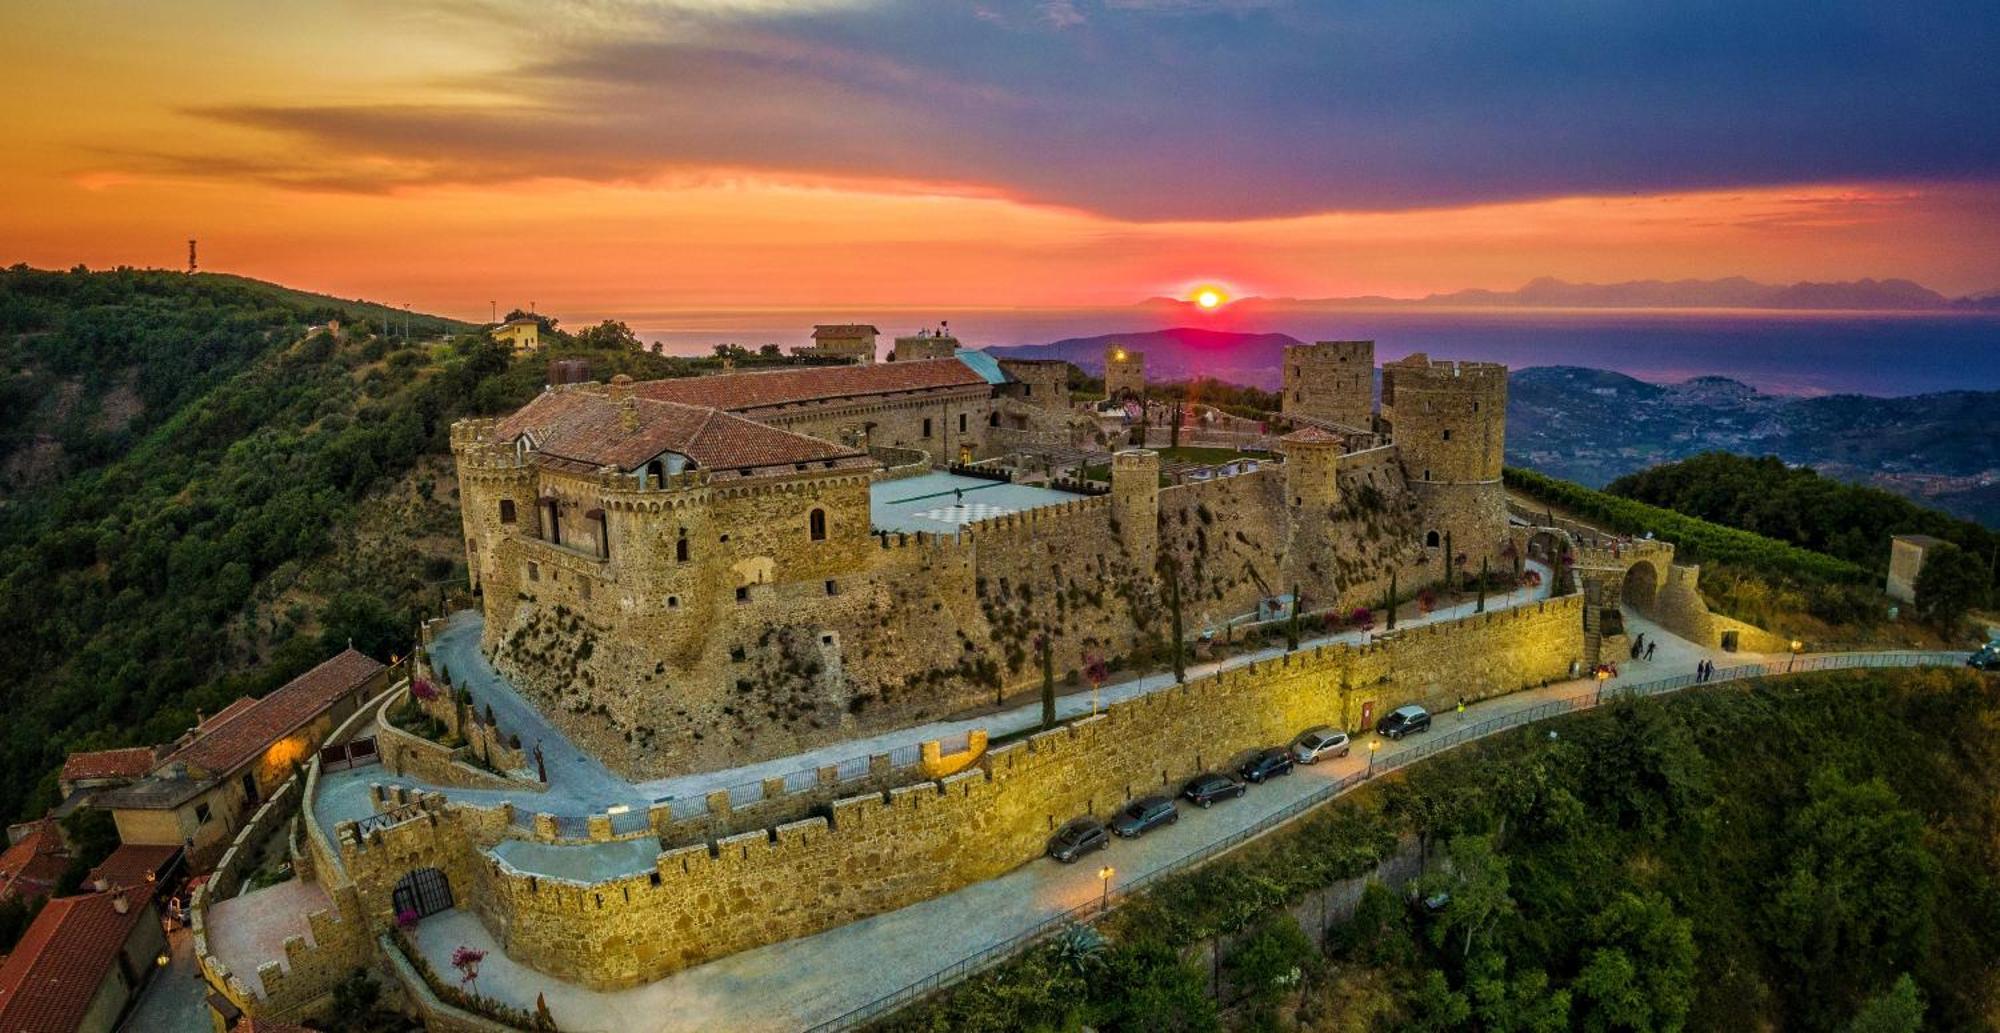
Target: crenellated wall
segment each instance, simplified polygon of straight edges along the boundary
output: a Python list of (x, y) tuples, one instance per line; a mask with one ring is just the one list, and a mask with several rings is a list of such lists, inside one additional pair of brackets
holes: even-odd
[(1319, 648), (1215, 675), (1109, 707), (1105, 714), (983, 752), (974, 766), (946, 777), (833, 801), (825, 814), (665, 851), (650, 872), (590, 884), (519, 872), (480, 848), (506, 834), (508, 816), (427, 796), (389, 811), (393, 824), (363, 836), (343, 825), (341, 851), (372, 920), (384, 922), (394, 881), (415, 867), (439, 867), (515, 960), (600, 989), (637, 985), (701, 961), (884, 912), (997, 875), (1038, 856), (1050, 830), (1079, 813), (1107, 814), (1122, 803), (1324, 722), (1352, 726), (1369, 700), (1378, 714), (1404, 702), (1479, 699), (1564, 677), (1581, 653), (1580, 597), (1571, 597), (1382, 636), (1368, 646)]

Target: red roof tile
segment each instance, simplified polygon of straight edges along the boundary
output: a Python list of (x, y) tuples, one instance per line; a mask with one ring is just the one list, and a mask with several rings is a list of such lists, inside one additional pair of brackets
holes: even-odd
[(824, 399), (856, 397), (988, 384), (984, 377), (958, 358), (942, 358), (859, 366), (830, 366), (736, 373), (643, 382), (633, 387), (641, 397), (713, 407), (731, 412)]
[(30, 899), (49, 895), (70, 861), (53, 819), (44, 818), (36, 822), (33, 828), (19, 841), (0, 853), (0, 902), (17, 898)]
[(330, 705), (384, 669), (383, 664), (350, 648), (246, 707), (228, 707), (223, 713), (232, 715), (203, 724), (195, 739), (163, 760), (164, 765), (179, 762), (216, 775), (229, 772), (256, 758), (270, 745), (325, 711)]
[(255, 698), (245, 696), (233, 701), (216, 714), (206, 718), (199, 723), (198, 728), (202, 730), (206, 730), (219, 725), (234, 717), (242, 710), (257, 703)]
[(765, 425), (700, 405), (632, 397), (621, 403), (600, 390), (547, 391), (499, 424), (497, 432), (503, 442), (530, 433), (540, 456), (581, 464), (585, 470), (607, 465), (631, 471), (669, 450), (689, 457), (699, 468), (726, 469), (789, 464), (863, 456), (860, 452), (800, 434)]
[(28, 928), (13, 953), (0, 966), (0, 1029), (8, 1033), (71, 1033), (79, 1027), (97, 991), (137, 925), (146, 918), (153, 888), (142, 885), (125, 892), (129, 905), (122, 914), (117, 911), (115, 892), (52, 899)]
[(93, 886), (100, 879), (113, 887), (132, 887), (148, 883), (148, 876), (156, 874), (181, 851), (180, 846), (121, 844), (101, 863), (89, 872), (84, 885)]
[(118, 778), (135, 779), (144, 777), (152, 768), (157, 757), (152, 747), (134, 747), (130, 748), (73, 753), (67, 757), (60, 776), (61, 781), (71, 783), (90, 780)]

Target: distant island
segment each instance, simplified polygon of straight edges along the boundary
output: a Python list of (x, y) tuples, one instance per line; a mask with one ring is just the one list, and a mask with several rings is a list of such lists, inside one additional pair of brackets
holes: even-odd
[[(1243, 298), (1235, 306), (1330, 307), (1338, 308), (1388, 306), (1438, 308), (1503, 307), (1603, 309), (1752, 309), (1818, 311), (2000, 311), (2000, 289), (1954, 298), (1907, 279), (1896, 278), (1830, 282), (1801, 281), (1789, 284), (1768, 284), (1737, 276), (1718, 279), (1644, 280), (1605, 284), (1570, 282), (1545, 275), (1513, 290), (1467, 289), (1415, 298), (1372, 296), (1320, 298)], [(1152, 298), (1147, 305), (1192, 309), (1192, 305), (1175, 298)]]

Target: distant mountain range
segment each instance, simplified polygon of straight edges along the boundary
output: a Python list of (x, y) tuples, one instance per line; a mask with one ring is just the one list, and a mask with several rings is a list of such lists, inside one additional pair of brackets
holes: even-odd
[[(1552, 277), (1539, 277), (1514, 290), (1469, 289), (1411, 299), (1371, 296), (1307, 299), (1281, 298), (1244, 298), (1232, 306), (1335, 307), (1520, 307), (1602, 309), (1657, 308), (1898, 311), (2000, 311), (2000, 289), (1954, 299), (1908, 279), (1867, 279), (1833, 282), (1799, 282), (1786, 285), (1766, 284), (1738, 276), (1719, 279), (1645, 280), (1607, 284), (1573, 283)], [(1156, 297), (1148, 303), (1193, 310), (1187, 302)]]
[[(1845, 394), (1812, 398), (1764, 394), (1736, 380), (1711, 375), (1664, 386), (1606, 370), (1558, 366), (1518, 369), (1511, 373), (1507, 461), (1598, 487), (1631, 471), (1709, 451), (1776, 456), (1850, 482), (1871, 484), (1991, 526), (2000, 526), (2000, 391), (1959, 391), (1889, 398)], [(988, 349), (998, 356), (1065, 359), (1101, 375), (1105, 349), (1114, 344), (1144, 352), (1149, 380), (1170, 381), (1201, 375), (1271, 390), (1278, 386), (1283, 346), (1300, 342), (1286, 334), (1246, 334), (1191, 328), (1072, 338), (1041, 345)]]

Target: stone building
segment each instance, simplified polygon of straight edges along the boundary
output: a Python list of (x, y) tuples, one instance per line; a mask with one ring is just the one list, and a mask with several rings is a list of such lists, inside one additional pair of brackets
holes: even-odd
[(1371, 428), (1373, 409), (1374, 341), (1323, 341), (1312, 344), (1287, 346), (1284, 350), (1282, 401), (1282, 413), (1289, 417), (1303, 417), (1366, 431)]
[(1892, 536), (1891, 557), (1884, 590), (1892, 598), (1913, 605), (1916, 601), (1916, 587), (1921, 570), (1928, 552), (1937, 546), (1943, 544), (1942, 540), (1929, 535), (1912, 534)]
[(1105, 359), (1104, 385), (1106, 398), (1115, 401), (1126, 398), (1143, 399), (1145, 390), (1145, 358), (1143, 353), (1115, 345), (1107, 347)]
[[(988, 459), (1035, 440), (1063, 443), (1080, 415), (1069, 407), (1067, 363), (1004, 360), (965, 350), (946, 358), (554, 387), (507, 419), (464, 421), (453, 428), (470, 574), (485, 609), (484, 647), (504, 671), (542, 699), (568, 732), (632, 775), (697, 770), (714, 760), (773, 756), (872, 730), (943, 716), (1033, 681), (1029, 631), (1050, 627), (1059, 670), (1079, 668), (1092, 657), (1157, 656), (1164, 647), (1164, 569), (1179, 578), (1189, 628), (1217, 627), (1295, 590), (1316, 606), (1378, 604), (1393, 573), (1409, 591), (1444, 576), (1443, 535), (1476, 562), (1504, 541), (1506, 515), (1497, 477), (1505, 378), (1499, 367), (1401, 363), (1394, 441), (1365, 430), (1308, 428), (1284, 440), (1289, 463), (1197, 484), (1162, 486), (1160, 456), (1141, 448), (1113, 457), (1109, 495), (1081, 495), (932, 470), (938, 465)], [(1316, 355), (1306, 376), (1368, 376)], [(1140, 356), (1119, 360), (1143, 388)], [(1350, 366), (1373, 348), (1341, 346)], [(1337, 397), (1342, 387), (1310, 384), (1315, 397)]]
[(815, 326), (812, 334), (813, 344), (807, 348), (797, 350), (794, 354), (845, 359), (857, 364), (872, 365), (876, 359), (876, 340), (880, 332), (875, 326), (864, 324), (820, 324)]
[(914, 334), (895, 338), (890, 361), (903, 362), (923, 359), (950, 358), (961, 346), (957, 338), (941, 328), (936, 330), (926, 329)]

